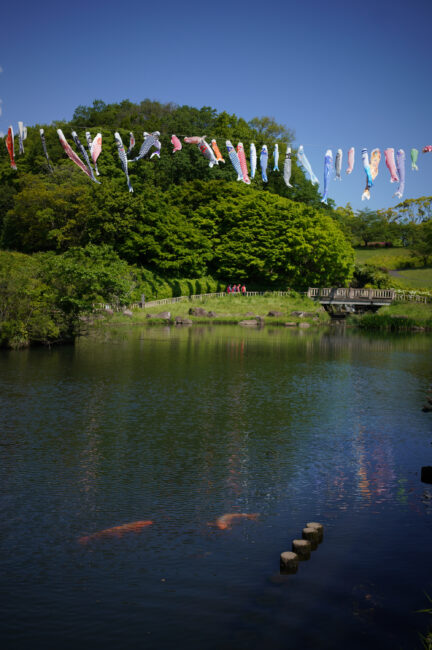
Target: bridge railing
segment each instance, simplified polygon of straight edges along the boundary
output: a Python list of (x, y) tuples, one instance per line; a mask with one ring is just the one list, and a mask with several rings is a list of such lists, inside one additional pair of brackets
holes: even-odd
[(390, 302), (395, 299), (395, 291), (390, 289), (376, 289), (354, 288), (343, 288), (309, 288), (307, 295), (311, 298), (338, 300), (345, 300), (350, 301), (361, 300), (378, 301), (382, 300)]

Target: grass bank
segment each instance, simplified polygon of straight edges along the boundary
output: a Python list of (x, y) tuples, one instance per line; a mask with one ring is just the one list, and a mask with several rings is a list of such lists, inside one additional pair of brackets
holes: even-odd
[(362, 329), (400, 332), (417, 331), (432, 331), (432, 304), (398, 302), (380, 309), (375, 313), (367, 313), (362, 316), (355, 316), (351, 317), (353, 323)]
[[(288, 322), (296, 323), (307, 322), (312, 325), (326, 324), (330, 321), (329, 317), (321, 305), (299, 294), (294, 292), (288, 296), (279, 296), (269, 293), (262, 296), (244, 296), (233, 294), (216, 297), (207, 297), (200, 300), (187, 300), (170, 304), (142, 309), (134, 309), (131, 316), (126, 316), (120, 311), (95, 321), (96, 326), (106, 323), (115, 324), (157, 324), (166, 321), (154, 317), (163, 312), (170, 312), (170, 319), (174, 321), (176, 317), (189, 318), (192, 322), (201, 323), (238, 323), (243, 320), (251, 319), (255, 316), (260, 316), (268, 324), (284, 325)], [(213, 312), (213, 316), (189, 314), (189, 309), (201, 308), (208, 312)], [(269, 311), (278, 312), (277, 316), (269, 316)], [(305, 316), (295, 315), (290, 312), (303, 312)]]

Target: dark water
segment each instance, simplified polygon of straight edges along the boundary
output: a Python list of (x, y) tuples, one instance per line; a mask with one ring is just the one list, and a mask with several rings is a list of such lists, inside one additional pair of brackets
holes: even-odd
[[(281, 328), (247, 331), (238, 327), (194, 328), (190, 329), (160, 328), (111, 331), (97, 339), (83, 339), (74, 347), (0, 353), (0, 629), (2, 649), (43, 648), (182, 648), (193, 649), (420, 648), (418, 632), (427, 630), (428, 617), (415, 611), (428, 606), (424, 591), (432, 595), (432, 489), (420, 482), (420, 466), (432, 463), (432, 414), (420, 412), (432, 374), (432, 338), (422, 335), (400, 338), (372, 338), (345, 332), (293, 332)], [(279, 557), (308, 521), (321, 521), (325, 527), (325, 540), (294, 576), (279, 576)], [(138, 520), (152, 520), (154, 525), (119, 537), (100, 537), (80, 545), (79, 537)], [(260, 513), (259, 520), (239, 520), (227, 531), (207, 525), (225, 513)]]

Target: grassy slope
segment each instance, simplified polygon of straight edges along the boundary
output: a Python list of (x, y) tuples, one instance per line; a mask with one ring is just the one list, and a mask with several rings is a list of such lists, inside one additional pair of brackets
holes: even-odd
[(355, 262), (359, 264), (371, 264), (391, 270), (396, 270), (399, 266), (399, 262), (409, 262), (412, 258), (410, 250), (405, 248), (385, 248), (381, 249), (355, 249)]
[[(201, 300), (185, 301), (144, 309), (135, 310), (132, 318), (125, 317), (121, 313), (117, 313), (107, 319), (111, 322), (154, 323), (159, 321), (147, 318), (147, 314), (155, 315), (168, 310), (173, 318), (180, 316), (188, 317), (197, 322), (238, 322), (251, 317), (246, 316), (247, 312), (265, 317), (270, 310), (280, 311), (284, 315), (280, 317), (270, 317), (266, 318), (267, 323), (282, 324), (288, 321), (295, 322), (305, 321), (314, 322), (312, 317), (308, 318), (300, 318), (291, 315), (291, 311), (304, 311), (316, 314), (320, 318), (320, 322), (328, 322), (329, 317), (320, 305), (307, 298), (300, 296), (292, 296), (286, 297), (270, 295), (245, 297), (231, 294), (218, 298), (208, 298)], [(191, 307), (201, 307), (208, 311), (212, 311), (216, 314), (216, 318), (210, 318), (195, 316), (189, 316), (188, 312)]]
[(359, 264), (370, 264), (393, 271), (392, 275), (398, 288), (411, 289), (432, 289), (432, 268), (415, 268), (402, 270), (412, 259), (410, 251), (404, 248), (391, 248), (387, 249), (355, 249), (355, 261)]

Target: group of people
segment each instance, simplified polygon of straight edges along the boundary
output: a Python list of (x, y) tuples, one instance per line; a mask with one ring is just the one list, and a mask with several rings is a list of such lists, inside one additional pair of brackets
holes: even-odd
[(239, 284), (230, 284), (228, 285), (226, 290), (227, 294), (234, 293), (241, 293), (242, 295), (246, 295), (246, 288), (244, 284), (242, 286), (239, 282)]

